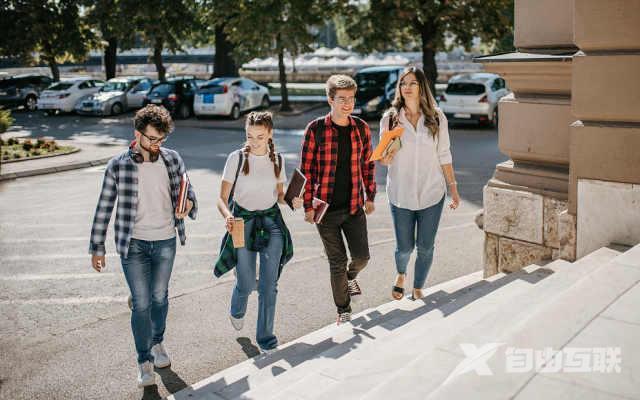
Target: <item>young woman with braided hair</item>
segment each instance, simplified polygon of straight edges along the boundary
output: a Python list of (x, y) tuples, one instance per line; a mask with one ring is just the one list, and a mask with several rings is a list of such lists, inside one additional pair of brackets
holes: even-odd
[[(234, 248), (231, 237), (227, 235), (214, 270), (217, 277), (236, 267), (236, 284), (233, 290), (230, 311), (230, 320), (236, 330), (242, 330), (249, 295), (256, 287), (256, 258), (260, 256), (260, 272), (258, 282), (258, 315), (256, 341), (263, 352), (273, 351), (278, 343), (274, 331), (274, 321), (278, 279), (285, 263), (291, 259), (293, 252), (291, 237), (282, 217), (278, 203), (284, 204), (284, 183), (286, 179), (284, 168), (284, 158), (276, 152), (273, 140), (273, 121), (271, 112), (252, 112), (247, 116), (245, 127), (247, 140), (245, 146), (229, 155), (223, 173), (218, 208), (225, 221), (226, 229), (230, 232), (234, 229), (234, 218), (242, 218), (244, 223), (245, 247)], [(295, 198), (293, 202), (294, 209), (302, 207), (303, 202), (302, 198)]]

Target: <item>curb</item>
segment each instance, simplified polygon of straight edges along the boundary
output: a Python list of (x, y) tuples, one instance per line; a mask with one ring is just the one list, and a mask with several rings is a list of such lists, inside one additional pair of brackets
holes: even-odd
[(106, 164), (113, 156), (91, 161), (86, 161), (68, 164), (63, 166), (43, 168), (0, 175), (0, 182), (10, 180), (26, 177), (60, 172), (91, 167)]

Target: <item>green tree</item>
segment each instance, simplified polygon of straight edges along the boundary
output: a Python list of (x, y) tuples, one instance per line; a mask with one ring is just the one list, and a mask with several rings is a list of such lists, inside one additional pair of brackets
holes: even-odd
[(228, 17), (234, 16), (238, 12), (235, 1), (225, 0), (201, 0), (201, 6), (199, 10), (201, 21), (201, 29), (195, 34), (197, 44), (215, 44), (214, 69), (211, 78), (229, 76), (238, 76), (238, 64), (235, 44), (230, 40), (226, 31), (227, 21)]
[(80, 5), (78, 0), (58, 0), (54, 1), (40, 0), (1, 0), (0, 8), (0, 55), (18, 58), (27, 63), (35, 63), (41, 60), (49, 66), (54, 80), (58, 81), (60, 77), (59, 64), (69, 61), (80, 61), (86, 58), (88, 51), (95, 43), (95, 36), (84, 18), (80, 13)]
[(278, 58), (279, 81), (281, 86), (282, 100), (280, 110), (285, 111), (291, 110), (288, 96), (286, 71), (284, 61), (285, 54), (298, 54), (311, 50), (310, 46), (315, 39), (309, 28), (313, 26), (323, 26), (325, 18), (330, 18), (333, 13), (334, 6), (330, 0), (266, 0), (260, 1), (241, 0), (233, 2), (237, 11), (231, 14), (217, 13), (214, 22), (225, 22), (224, 31), (236, 48), (236, 54), (243, 54), (249, 57), (264, 57), (276, 54)]
[(87, 19), (93, 23), (100, 35), (100, 42), (99, 47), (103, 48), (104, 55), (103, 55), (106, 79), (114, 78), (116, 75), (117, 53), (118, 49), (124, 50), (129, 49), (133, 46), (135, 29), (131, 29), (131, 21), (124, 4), (122, 0), (84, 0), (84, 5), (86, 8)]
[(152, 3), (135, 0), (122, 0), (122, 6), (126, 13), (145, 41), (153, 50), (152, 59), (158, 74), (158, 79), (162, 81), (166, 80), (166, 68), (163, 63), (162, 52), (166, 48), (174, 54), (182, 50), (182, 44), (193, 39), (194, 32), (198, 32), (201, 28), (197, 10), (199, 4), (194, 0), (156, 0)]
[(384, 50), (395, 50), (404, 46), (418, 43), (422, 53), (423, 68), (433, 91), (438, 73), (435, 58), (437, 51), (445, 50), (445, 35), (452, 35), (454, 44), (470, 48), (473, 39), (478, 36), (483, 42), (493, 44), (499, 41), (513, 30), (513, 0), (372, 0), (367, 3), (353, 3), (345, 0), (343, 4), (347, 21), (347, 32), (356, 42), (356, 49), (361, 51)]

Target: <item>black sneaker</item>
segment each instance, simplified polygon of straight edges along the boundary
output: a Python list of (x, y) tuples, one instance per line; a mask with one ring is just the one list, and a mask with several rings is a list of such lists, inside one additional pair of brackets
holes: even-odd
[(338, 313), (337, 322), (336, 320), (337, 325), (339, 325), (343, 323), (346, 323), (351, 321), (351, 313), (349, 312)]
[(348, 293), (350, 297), (357, 296), (362, 294), (362, 292), (356, 279), (352, 279), (354, 280), (348, 280)]

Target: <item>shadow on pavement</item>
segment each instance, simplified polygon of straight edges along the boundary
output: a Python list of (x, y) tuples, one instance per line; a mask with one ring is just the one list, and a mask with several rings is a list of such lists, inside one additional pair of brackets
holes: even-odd
[(170, 366), (166, 368), (155, 368), (155, 372), (157, 372), (161, 379), (163, 384), (169, 393), (175, 393), (189, 386), (185, 383), (185, 381), (172, 370)]
[[(408, 310), (397, 308), (383, 314), (376, 310), (351, 321), (353, 336), (342, 342), (335, 342), (332, 336), (313, 344), (302, 342), (295, 343), (273, 354), (256, 357), (252, 360), (255, 367), (274, 377), (279, 375), (296, 366), (315, 359), (321, 358), (337, 360), (361, 346), (365, 337), (372, 341), (377, 339), (368, 330), (376, 326), (381, 327), (389, 331), (393, 331), (430, 312), (439, 311), (443, 318), (448, 318), (468, 305), (490, 294), (513, 281), (522, 280), (534, 285), (551, 275), (553, 271), (543, 267), (531, 272), (523, 270), (506, 275), (493, 281), (482, 280), (451, 293), (440, 291), (435, 292), (417, 301), (424, 304), (416, 309)], [(250, 375), (258, 373), (253, 372), (233, 382), (228, 382), (222, 377), (196, 390), (189, 388), (184, 394), (185, 396), (199, 394), (214, 393), (225, 398), (236, 398), (255, 388), (249, 384)], [(248, 342), (248, 338), (241, 338), (237, 341), (242, 344)]]

